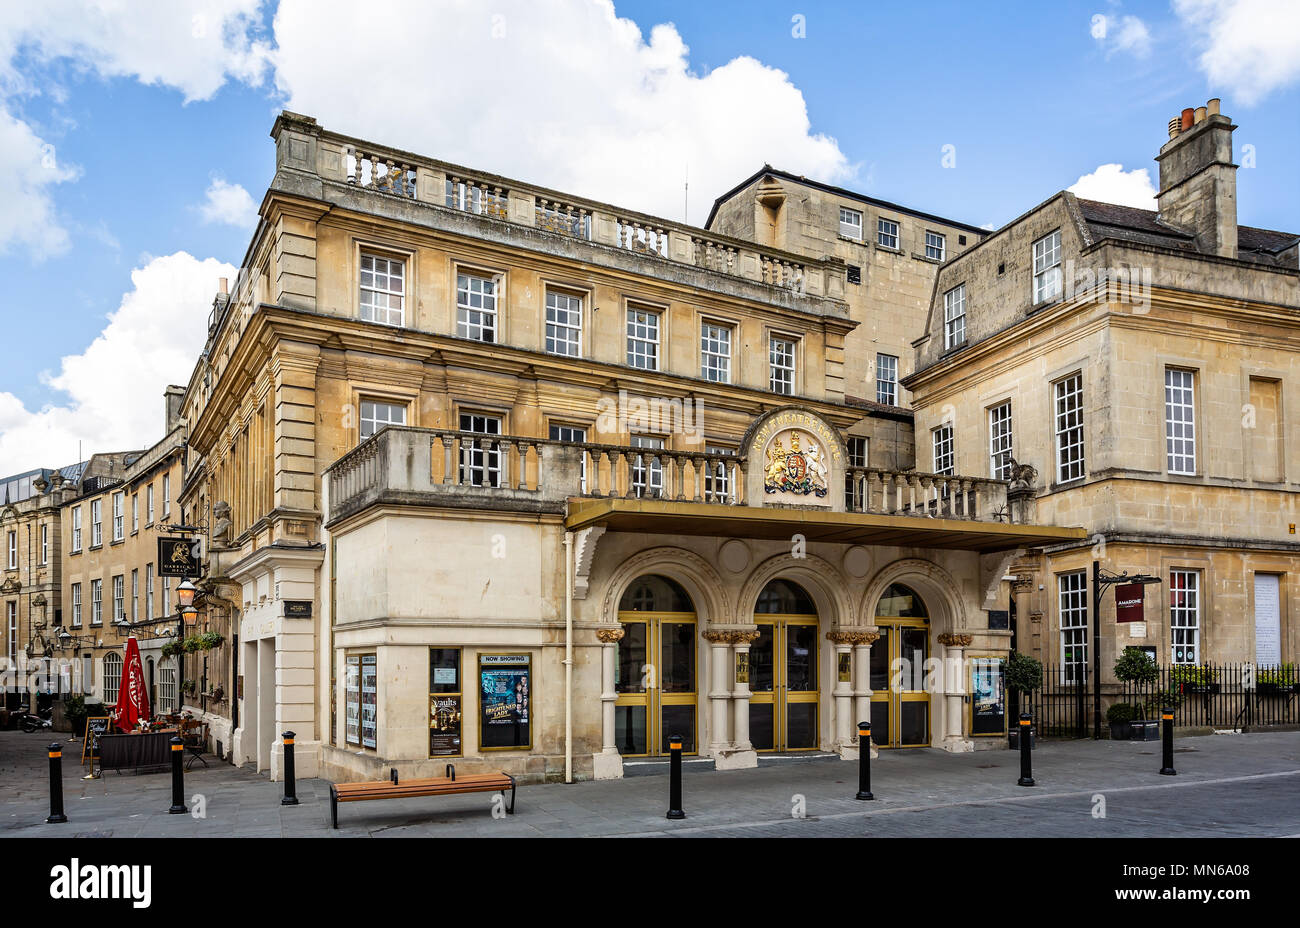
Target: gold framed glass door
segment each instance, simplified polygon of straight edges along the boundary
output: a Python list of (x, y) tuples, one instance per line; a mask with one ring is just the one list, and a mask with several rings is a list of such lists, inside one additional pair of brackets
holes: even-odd
[(760, 636), (750, 645), (750, 739), (756, 751), (792, 751), (815, 750), (818, 746), (818, 710), (819, 706), (817, 618), (800, 615), (766, 615), (754, 617)]
[(888, 588), (877, 606), (875, 621), (881, 637), (871, 646), (870, 667), (872, 741), (880, 748), (927, 746), (930, 742), (930, 695), (925, 688), (925, 664), (929, 654), (929, 623), (924, 604), (920, 597), (907, 587), (895, 583)]
[(635, 581), (621, 600), (619, 618), (625, 634), (618, 644), (616, 676), (615, 738), (619, 752), (625, 756), (666, 756), (670, 737), (679, 736), (683, 739), (683, 754), (697, 754), (697, 676), (696, 617), (686, 592), (668, 578), (648, 575)]
[(811, 599), (802, 588), (786, 580), (774, 580), (765, 587), (756, 604), (754, 620), (758, 629), (758, 638), (750, 645), (750, 740), (757, 752), (809, 751), (819, 748), (819, 674), (818, 617)]

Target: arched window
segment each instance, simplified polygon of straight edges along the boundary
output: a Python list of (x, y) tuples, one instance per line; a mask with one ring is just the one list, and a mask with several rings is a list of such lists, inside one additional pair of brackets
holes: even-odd
[(878, 602), (875, 612), (876, 617), (928, 618), (928, 613), (922, 598), (910, 588), (901, 584), (891, 584), (885, 591)]
[(784, 614), (817, 615), (816, 607), (804, 589), (795, 583), (782, 579), (775, 579), (768, 583), (759, 596), (755, 608), (755, 614)]
[(667, 577), (656, 575), (645, 575), (634, 581), (624, 594), (620, 602), (619, 611), (694, 613), (694, 607), (688, 594), (679, 584)]
[(105, 706), (113, 706), (117, 704), (123, 668), (123, 659), (121, 655), (115, 652), (109, 652), (103, 659), (103, 698)]

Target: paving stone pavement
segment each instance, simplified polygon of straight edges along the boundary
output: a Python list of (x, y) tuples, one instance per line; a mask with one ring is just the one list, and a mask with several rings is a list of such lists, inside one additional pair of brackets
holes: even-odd
[(683, 778), (685, 821), (666, 821), (668, 778), (644, 770), (624, 780), (521, 786), (514, 816), (493, 817), (493, 797), (486, 794), (342, 804), (339, 830), (330, 828), (328, 782), (312, 779), (297, 782), (298, 806), (281, 806), (282, 784), (214, 760), (186, 772), (186, 800), (200, 803), (204, 815), (170, 815), (170, 773), (104, 773), (99, 780), (83, 780), (79, 741), (65, 745), (64, 788), (67, 824), (48, 826), (48, 735), (0, 732), (0, 837), (206, 837), (598, 837), (1079, 836), (1300, 836), (1300, 731), (1188, 737), (1177, 742), (1176, 777), (1160, 777), (1160, 744), (1132, 742), (1040, 742), (1034, 760), (1035, 788), (1018, 788), (1019, 755), (1009, 749), (954, 755), (931, 749), (885, 752), (872, 764), (874, 802), (854, 801), (859, 766), (836, 758), (766, 759), (758, 769), (720, 772), (689, 764)]

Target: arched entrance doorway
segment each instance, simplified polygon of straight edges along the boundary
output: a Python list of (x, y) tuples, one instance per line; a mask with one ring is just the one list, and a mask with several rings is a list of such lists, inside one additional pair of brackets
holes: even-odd
[(788, 580), (776, 579), (768, 583), (757, 599), (754, 619), (760, 636), (750, 645), (750, 739), (756, 751), (792, 751), (813, 750), (818, 747), (818, 712), (819, 704), (817, 611), (810, 597), (803, 588)]
[(661, 575), (645, 575), (632, 582), (620, 601), (618, 617), (625, 634), (618, 644), (615, 684), (617, 696), (615, 714), (616, 745), (623, 756), (667, 755), (669, 738), (679, 735), (683, 740), (683, 753), (697, 754), (697, 721), (696, 612), (690, 597), (678, 583)]
[(875, 612), (875, 624), (879, 627), (880, 639), (871, 646), (870, 667), (872, 741), (881, 748), (924, 746), (930, 743), (930, 712), (929, 695), (925, 688), (925, 664), (929, 654), (929, 616), (925, 603), (915, 591), (903, 584), (891, 584), (880, 597)]

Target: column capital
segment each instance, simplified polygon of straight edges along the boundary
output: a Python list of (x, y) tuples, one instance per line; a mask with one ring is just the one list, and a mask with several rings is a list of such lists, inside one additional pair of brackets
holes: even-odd
[(965, 634), (943, 633), (937, 637), (938, 642), (946, 647), (968, 647), (972, 644), (973, 636)]
[(598, 640), (605, 644), (614, 644), (621, 640), (625, 634), (625, 630), (621, 627), (604, 627), (596, 629), (595, 633)]

